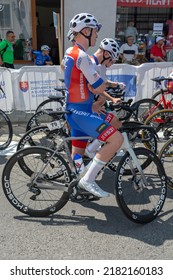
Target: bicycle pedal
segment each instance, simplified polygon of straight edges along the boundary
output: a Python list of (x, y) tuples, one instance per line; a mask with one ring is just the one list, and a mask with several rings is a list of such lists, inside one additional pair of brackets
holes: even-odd
[(87, 196), (87, 200), (90, 201), (95, 201), (101, 199), (99, 197), (95, 196), (89, 192), (83, 189), (79, 188), (78, 191), (79, 194), (82, 195)]
[(96, 201), (100, 200), (100, 197), (99, 197), (92, 195), (88, 197), (88, 201)]
[(81, 188), (78, 188), (78, 193), (82, 195), (88, 196), (92, 194), (91, 193)]

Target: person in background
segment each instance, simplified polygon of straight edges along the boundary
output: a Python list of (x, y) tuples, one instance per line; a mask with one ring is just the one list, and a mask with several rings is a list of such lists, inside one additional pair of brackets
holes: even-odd
[(120, 48), (120, 58), (122, 59), (122, 63), (125, 63), (133, 65), (139, 65), (139, 63), (136, 58), (137, 58), (138, 52), (138, 47), (135, 43), (134, 45), (134, 37), (130, 35), (130, 36), (127, 37), (127, 43), (123, 44)]
[(153, 34), (153, 30), (149, 30), (148, 34), (145, 35), (146, 41), (146, 57), (148, 60), (149, 62), (150, 60), (150, 52), (152, 47), (155, 43), (155, 36)]
[(14, 69), (14, 64), (13, 66), (14, 60), (14, 51), (13, 46), (15, 42), (15, 36), (13, 31), (7, 31), (6, 35), (6, 39), (5, 39), (1, 42), (0, 43), (0, 66), (9, 68)]
[(150, 53), (150, 62), (165, 62), (166, 51), (165, 40), (163, 37), (159, 36), (156, 39), (156, 44), (152, 46)]
[(129, 20), (128, 22), (128, 26), (126, 30), (125, 31), (125, 36), (126, 38), (130, 36), (133, 36), (134, 40), (135, 43), (137, 40), (138, 32), (136, 28), (135, 26), (134, 28), (134, 21), (133, 20)]
[(23, 60), (24, 58), (24, 43), (25, 39), (23, 34), (22, 33), (19, 35), (19, 39), (17, 40), (16, 41), (14, 45), (14, 58), (17, 60)]
[(48, 45), (42, 45), (41, 47), (41, 51), (37, 51), (33, 50), (32, 53), (32, 55), (33, 53), (36, 57), (34, 61), (34, 64), (38, 66), (49, 65), (53, 65), (52, 59), (51, 58), (49, 54), (49, 53), (51, 49)]

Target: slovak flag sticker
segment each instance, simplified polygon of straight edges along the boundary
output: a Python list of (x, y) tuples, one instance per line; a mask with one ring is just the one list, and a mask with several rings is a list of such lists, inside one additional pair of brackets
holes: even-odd
[(29, 87), (29, 83), (26, 81), (22, 81), (24, 82), (19, 82), (21, 91), (24, 92), (26, 92), (27, 91)]

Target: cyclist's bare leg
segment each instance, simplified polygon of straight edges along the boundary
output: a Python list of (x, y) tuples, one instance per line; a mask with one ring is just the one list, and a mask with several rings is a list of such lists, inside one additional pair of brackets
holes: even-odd
[(107, 140), (107, 144), (102, 147), (96, 154), (88, 170), (82, 179), (80, 180), (79, 185), (82, 188), (88, 191), (97, 196), (101, 197), (105, 197), (109, 196), (109, 194), (101, 189), (96, 183), (95, 180), (98, 173), (104, 166), (114, 155), (119, 149), (122, 146), (123, 142), (123, 138), (122, 134), (118, 131), (115, 132), (115, 133), (110, 136)]
[(122, 126), (122, 122), (115, 116), (114, 117), (110, 123), (111, 125), (112, 126), (117, 129), (118, 129)]
[(100, 161), (108, 162), (115, 154), (119, 149), (121, 146), (123, 142), (123, 138), (122, 134), (118, 131), (115, 132), (115, 133), (110, 136), (107, 140), (107, 144), (102, 147), (96, 154), (96, 158), (102, 160)]

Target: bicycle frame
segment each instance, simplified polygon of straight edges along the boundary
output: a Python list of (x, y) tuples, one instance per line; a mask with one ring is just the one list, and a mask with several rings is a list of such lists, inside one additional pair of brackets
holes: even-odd
[[(75, 137), (64, 137), (62, 132), (62, 138), (65, 146), (65, 150), (70, 168), (72, 172), (72, 177), (75, 179), (79, 179), (80, 175), (76, 172), (76, 170), (71, 154), (68, 144), (68, 141), (88, 139), (89, 140), (93, 139), (93, 138), (89, 136)], [(131, 157), (135, 164), (135, 168), (137, 168), (146, 187), (147, 183), (144, 174), (137, 157), (136, 156), (132, 147), (131, 146), (126, 132), (122, 132), (124, 139), (123, 147), (119, 149), (123, 150), (128, 151)], [(32, 182), (32, 183), (36, 183), (39, 188), (49, 188), (47, 182), (45, 186), (43, 182), (39, 184), (40, 183), (36, 181), (41, 175), (49, 163), (49, 161), (49, 159), (47, 163), (43, 168), (37, 175)], [(50, 189), (58, 189), (56, 188), (63, 190), (61, 189), (65, 187), (65, 184), (62, 184), (52, 180), (51, 182), (53, 182), (53, 187), (51, 183)], [(60, 130), (62, 129), (62, 125), (60, 120), (56, 120), (58, 121), (52, 122), (54, 123), (53, 127), (56, 125)], [(108, 161), (108, 163), (103, 167), (102, 172), (106, 168), (108, 164), (109, 164), (113, 161), (117, 154), (117, 152), (112, 159)], [(131, 171), (133, 175), (135, 175), (134, 168), (131, 160), (130, 167)], [(51, 160), (58, 151), (58, 147), (53, 153), (50, 159)]]

